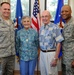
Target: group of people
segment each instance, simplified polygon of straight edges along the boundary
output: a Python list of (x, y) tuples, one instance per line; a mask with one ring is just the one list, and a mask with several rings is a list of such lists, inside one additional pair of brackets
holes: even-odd
[[(15, 60), (15, 56), (16, 52), (18, 54), (20, 69), (20, 75), (34, 75), (34, 73), (37, 61), (39, 60), (40, 64), (40, 69), (41, 75), (58, 75), (58, 71), (57, 66), (59, 58), (58, 56), (59, 56), (61, 45), (62, 47), (62, 75), (73, 75), (74, 73), (74, 20), (72, 16), (71, 15), (72, 11), (70, 6), (68, 5), (64, 5), (61, 10), (61, 17), (65, 20), (64, 27), (61, 34), (60, 28), (56, 25), (54, 23), (50, 22), (51, 16), (49, 11), (45, 10), (43, 11), (41, 16), (43, 25), (40, 27), (39, 34), (35, 30), (30, 27), (31, 25), (31, 18), (29, 16), (25, 16), (23, 17), (21, 22), (24, 27), (25, 28), (23, 28), (17, 32), (17, 33), (15, 36), (14, 25), (13, 21), (10, 18), (10, 13), (11, 9), (10, 8), (10, 4), (7, 2), (3, 2), (2, 4), (1, 2), (0, 9), (1, 14), (0, 19), (0, 67), (2, 71), (2, 75), (14, 75), (14, 68)], [(15, 48), (16, 45), (16, 50)]]

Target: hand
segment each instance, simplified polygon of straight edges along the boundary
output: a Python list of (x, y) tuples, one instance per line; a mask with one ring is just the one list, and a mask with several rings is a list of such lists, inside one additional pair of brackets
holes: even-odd
[(51, 63), (51, 66), (54, 67), (57, 65), (57, 60), (53, 59)]
[(38, 62), (40, 60), (40, 56), (38, 56)]
[(71, 64), (72, 68), (74, 68), (74, 59)]
[(17, 60), (17, 62), (19, 62), (19, 58), (20, 57), (16, 56)]

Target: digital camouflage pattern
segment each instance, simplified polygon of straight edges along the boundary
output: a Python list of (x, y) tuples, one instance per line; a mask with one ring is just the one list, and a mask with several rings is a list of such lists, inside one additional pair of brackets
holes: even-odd
[(74, 59), (74, 19), (72, 17), (69, 22), (66, 24), (65, 25), (63, 29), (64, 42), (63, 40), (62, 45), (63, 50), (62, 48), (63, 52), (63, 55), (62, 64), (63, 62), (62, 66), (63, 74), (61, 75), (74, 75), (74, 68), (71, 67), (71, 64)]
[(15, 36), (14, 29), (13, 30), (14, 27), (13, 22), (10, 20), (9, 19), (10, 25), (8, 25), (1, 17), (0, 19), (0, 57), (4, 57), (12, 55), (15, 55), (15, 38), (14, 40)]

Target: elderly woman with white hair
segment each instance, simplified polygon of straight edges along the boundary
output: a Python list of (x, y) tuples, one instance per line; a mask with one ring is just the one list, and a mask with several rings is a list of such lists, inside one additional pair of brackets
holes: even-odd
[(20, 69), (20, 74), (23, 75), (34, 75), (35, 68), (37, 60), (38, 54), (38, 34), (35, 30), (30, 27), (31, 23), (31, 18), (28, 16), (24, 16), (22, 19), (22, 23), (24, 27), (23, 29), (22, 29), (17, 32), (16, 41), (16, 51), (19, 55)]

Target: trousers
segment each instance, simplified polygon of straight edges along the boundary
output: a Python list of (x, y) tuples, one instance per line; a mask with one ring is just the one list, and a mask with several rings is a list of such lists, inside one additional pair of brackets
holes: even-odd
[(58, 75), (58, 71), (57, 66), (55, 67), (51, 67), (51, 63), (54, 57), (55, 53), (55, 51), (53, 52), (44, 52), (40, 51), (40, 69), (41, 75)]
[(32, 60), (26, 61), (20, 60), (20, 75), (34, 75), (35, 68), (36, 66), (37, 58)]
[(6, 57), (2, 57), (1, 59), (0, 66), (1, 74), (0, 75), (14, 75), (14, 71), (15, 61), (15, 55), (13, 55)]

